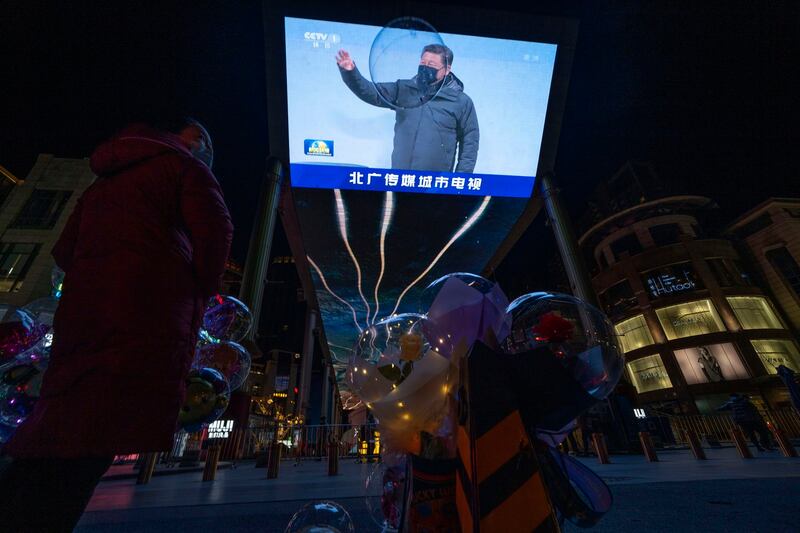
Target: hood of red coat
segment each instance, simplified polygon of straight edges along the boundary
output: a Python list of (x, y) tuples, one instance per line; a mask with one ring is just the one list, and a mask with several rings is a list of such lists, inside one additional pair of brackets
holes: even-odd
[(99, 177), (110, 175), (137, 163), (165, 153), (178, 152), (190, 155), (192, 154), (177, 135), (156, 130), (144, 125), (130, 125), (101, 145), (95, 150), (90, 159), (91, 170)]

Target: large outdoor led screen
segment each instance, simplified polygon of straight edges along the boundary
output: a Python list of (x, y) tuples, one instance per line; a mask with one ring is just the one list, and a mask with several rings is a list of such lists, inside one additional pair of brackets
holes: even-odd
[(381, 27), (286, 17), (285, 24), (289, 157), (295, 207), (329, 346), (342, 371), (358, 334), (380, 319), (395, 313), (419, 311), (418, 295), (432, 281), (451, 271), (482, 272), (527, 205), (535, 182), (556, 55), (556, 45), (462, 35), (388, 30)]

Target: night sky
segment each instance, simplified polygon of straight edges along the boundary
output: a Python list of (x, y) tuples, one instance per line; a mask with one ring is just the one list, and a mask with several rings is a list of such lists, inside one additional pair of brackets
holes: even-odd
[[(594, 184), (610, 176), (628, 159), (650, 161), (662, 179), (691, 183), (691, 192), (712, 196), (731, 218), (769, 196), (799, 194), (797, 61), (800, 56), (800, 2), (768, 2), (588, 1), (527, 3), (524, 12), (578, 18), (580, 29), (555, 171), (569, 210), (579, 215)], [(40, 152), (63, 157), (87, 157), (96, 144), (128, 121), (167, 110), (189, 112), (206, 123), (215, 139), (215, 172), (224, 189), (237, 228), (233, 253), (235, 260), (244, 262), (264, 160), (268, 153), (264, 55), (261, 2), (161, 2), (145, 7), (137, 3), (69, 3), (69, 9), (50, 2), (6, 1), (2, 9), (2, 78), (0, 106), (0, 164), (24, 178)], [(498, 278), (545, 270), (529, 258), (534, 247), (551, 256), (556, 248), (541, 215), (498, 271)], [(278, 235), (275, 252), (287, 253), (285, 239)], [(495, 1), (491, 5), (509, 10), (513, 2)], [(541, 276), (541, 289), (549, 282)]]

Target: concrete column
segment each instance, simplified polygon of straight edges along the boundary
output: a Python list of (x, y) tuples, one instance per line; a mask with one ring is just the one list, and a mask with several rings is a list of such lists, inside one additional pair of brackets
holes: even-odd
[(304, 345), (302, 359), (302, 368), (300, 380), (300, 385), (299, 400), (297, 404), (297, 413), (301, 415), (305, 418), (307, 413), (310, 394), (311, 375), (314, 349), (314, 331), (316, 327), (316, 321), (317, 311), (309, 306), (307, 313)]
[(297, 406), (299, 403), (297, 396), (294, 392), (294, 388), (297, 386), (298, 380), (299, 361), (293, 358), (290, 367), (289, 383), (288, 387), (287, 396), (286, 415), (297, 412)]
[(251, 234), (247, 257), (245, 264), (239, 297), (249, 308), (253, 317), (253, 326), (247, 336), (248, 340), (254, 340), (258, 329), (262, 301), (267, 272), (267, 268), (276, 221), (283, 170), (283, 166), (279, 159), (271, 156), (267, 161), (266, 170), (262, 183), (258, 206), (256, 214), (257, 218)]
[(599, 306), (598, 300), (592, 288), (591, 281), (579, 249), (578, 243), (568, 214), (561, 204), (558, 195), (558, 190), (555, 185), (551, 173), (545, 173), (540, 178), (541, 190), (545, 206), (556, 240), (560, 254), (571, 288), (573, 295), (595, 306)]
[(331, 397), (330, 390), (330, 372), (331, 368), (330, 364), (326, 362), (324, 366), (322, 389), (322, 397), (321, 416), (324, 416), (328, 424), (332, 423), (332, 420), (330, 416), (330, 401)]

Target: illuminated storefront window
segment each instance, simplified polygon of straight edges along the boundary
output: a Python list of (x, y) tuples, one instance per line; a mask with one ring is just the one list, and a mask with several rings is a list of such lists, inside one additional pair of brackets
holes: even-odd
[(658, 318), (669, 340), (710, 333), (724, 331), (724, 326), (716, 310), (710, 300), (705, 299), (671, 306), (656, 310)]
[(751, 343), (769, 374), (776, 374), (778, 366), (783, 365), (790, 368), (796, 372), (800, 372), (800, 353), (792, 340), (776, 339), (769, 339), (767, 340), (752, 340)]
[(672, 387), (671, 381), (664, 366), (660, 356), (658, 354), (649, 356), (627, 363), (628, 370), (633, 384), (639, 393), (643, 393)]
[(766, 299), (762, 297), (728, 297), (727, 299), (740, 323), (744, 329), (784, 329), (783, 325)]
[(737, 352), (731, 343), (724, 343), (705, 346), (701, 346), (674, 351), (675, 357), (679, 364), (688, 385), (701, 383), (716, 382), (722, 382), (739, 379), (747, 379), (749, 376)]
[(643, 315), (639, 315), (614, 325), (624, 352), (628, 352), (635, 349), (654, 344), (654, 340), (650, 332)]

